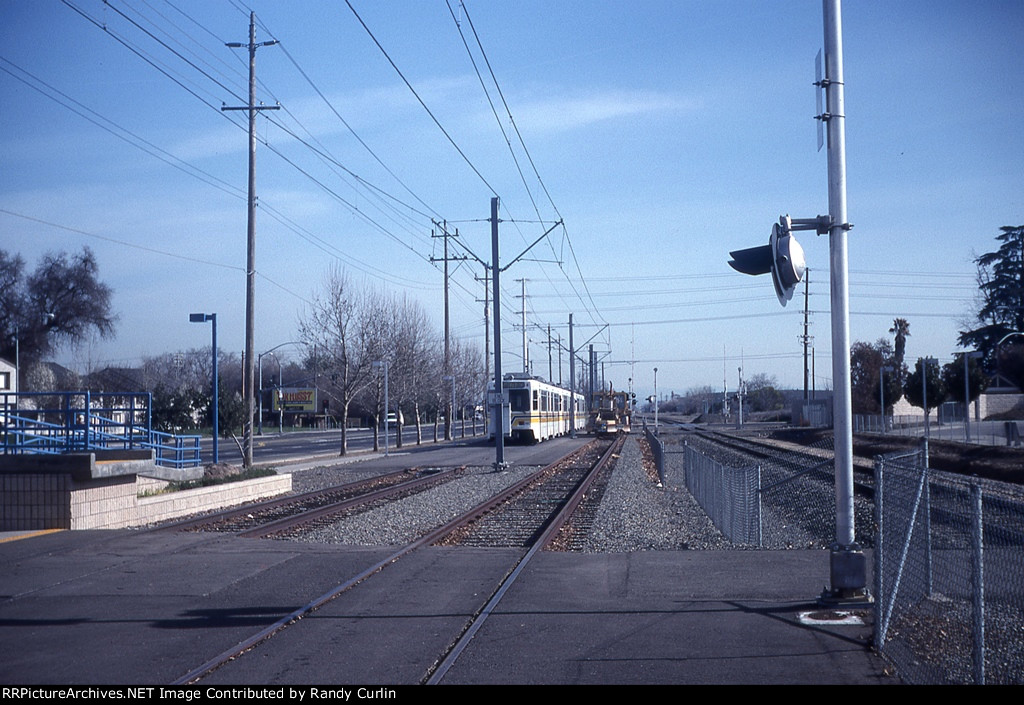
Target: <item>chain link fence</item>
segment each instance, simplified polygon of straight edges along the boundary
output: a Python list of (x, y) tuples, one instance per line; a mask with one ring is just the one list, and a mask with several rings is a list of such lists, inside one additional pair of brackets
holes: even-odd
[(740, 467), (726, 466), (687, 445), (682, 453), (686, 469), (685, 480), (687, 488), (704, 510), (717, 528), (732, 542), (757, 546), (761, 545), (762, 537), (760, 492), (760, 468), (756, 466)]
[(906, 682), (921, 684), (1024, 684), (1024, 499), (1017, 487), (925, 469), (921, 453), (881, 456), (875, 463), (876, 488), (875, 507), (878, 537), (875, 549), (876, 649), (894, 663)]
[[(1024, 441), (1024, 421), (1000, 420), (971, 421), (968, 425), (961, 417), (932, 419), (929, 423), (928, 433), (932, 439), (959, 442), (967, 442), (977, 445), (993, 445), (1020, 446)], [(875, 433), (919, 438), (925, 435), (923, 414), (913, 415), (888, 415), (884, 418), (879, 415), (857, 415), (853, 417), (853, 433)]]
[[(766, 452), (763, 447), (756, 448), (761, 460), (752, 466), (751, 458), (738, 451), (724, 450), (716, 444), (696, 436), (688, 440), (684, 455), (667, 454), (669, 458), (679, 458), (684, 467), (687, 486), (719, 528), (731, 541), (771, 549), (828, 548), (834, 540), (835, 521), (834, 454), (832, 440), (828, 438), (799, 450)], [(873, 545), (871, 492), (871, 475), (862, 471), (857, 478), (854, 501), (856, 540), (863, 548)], [(732, 525), (746, 527), (732, 536), (718, 523), (727, 521)], [(751, 514), (739, 519), (739, 511)]]
[[(873, 468), (856, 465), (854, 505), (857, 544), (871, 551), (874, 561), (875, 649), (893, 663), (905, 682), (917, 684), (1024, 684), (1024, 491), (1018, 486), (925, 469), (922, 451), (878, 457)], [(835, 534), (834, 455), (831, 438), (800, 449), (765, 453), (764, 448), (750, 449), (762, 456), (755, 466), (741, 448), (734, 451), (693, 435), (679, 452), (667, 447), (665, 459), (685, 475), (687, 487), (725, 536), (735, 543), (772, 549), (797, 548), (827, 549)]]

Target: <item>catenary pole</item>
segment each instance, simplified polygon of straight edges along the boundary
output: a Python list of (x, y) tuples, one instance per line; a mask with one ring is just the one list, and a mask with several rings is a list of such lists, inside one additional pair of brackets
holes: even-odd
[(504, 454), (503, 403), (502, 382), (500, 319), (500, 276), (498, 226), (498, 198), (494, 196), (491, 200), (492, 269), (494, 344), (494, 394), (492, 399), (494, 418), (496, 459), (495, 464), (495, 470), (502, 470), (505, 466)]

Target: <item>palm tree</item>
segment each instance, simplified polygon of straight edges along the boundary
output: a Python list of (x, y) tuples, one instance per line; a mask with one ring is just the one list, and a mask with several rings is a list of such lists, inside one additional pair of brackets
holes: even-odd
[(909, 327), (909, 323), (906, 319), (900, 318), (895, 318), (893, 327), (888, 330), (895, 336), (894, 351), (894, 358), (898, 369), (902, 369), (904, 358), (906, 342), (906, 338), (910, 335)]

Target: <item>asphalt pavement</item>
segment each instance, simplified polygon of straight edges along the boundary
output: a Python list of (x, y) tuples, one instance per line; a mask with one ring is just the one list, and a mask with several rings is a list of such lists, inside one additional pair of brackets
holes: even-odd
[[(742, 551), (660, 551), (596, 554), (544, 552), (529, 565), (444, 679), (443, 684), (880, 684), (897, 682), (869, 649), (871, 609), (840, 614), (814, 604), (829, 573), (827, 551)], [(0, 543), (0, 681), (4, 684), (167, 684), (389, 555), (392, 548), (299, 543), (192, 533), (119, 530), (46, 533)], [(519, 552), (513, 549), (431, 548), (398, 560), (202, 680), (209, 684), (420, 684), (438, 656), (483, 603)], [(486, 445), (460, 449), (487, 457)]]

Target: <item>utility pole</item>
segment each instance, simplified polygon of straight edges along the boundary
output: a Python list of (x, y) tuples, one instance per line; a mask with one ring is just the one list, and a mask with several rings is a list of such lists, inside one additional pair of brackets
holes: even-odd
[(576, 429), (575, 425), (576, 413), (576, 401), (575, 394), (576, 390), (575, 375), (575, 353), (574, 342), (573, 319), (573, 314), (570, 312), (568, 321), (569, 329), (569, 343), (570, 377), (569, 385), (570, 397), (570, 434), (572, 438), (576, 438)]
[(524, 374), (529, 374), (528, 340), (528, 336), (526, 322), (526, 278), (518, 280), (521, 284), (522, 297), (521, 321), (522, 331), (522, 350), (523, 368)]
[[(491, 200), (491, 236), (492, 254), (490, 268), (493, 273), (492, 285), (494, 300), (494, 358), (495, 362), (494, 381), (494, 388), (488, 396), (488, 407), (493, 410), (496, 455), (495, 470), (499, 471), (505, 469), (504, 452), (504, 433), (503, 414), (506, 401), (502, 386), (500, 310), (500, 273), (522, 259), (525, 254), (543, 239), (549, 235), (552, 230), (562, 224), (561, 219), (540, 236), (521, 253), (503, 267), (500, 267), (498, 230), (499, 222), (498, 213), (499, 199), (495, 196)], [(476, 260), (487, 267), (486, 263), (467, 248), (467, 252)]]
[(248, 178), (247, 257), (246, 275), (245, 366), (243, 381), (246, 413), (244, 434), (243, 465), (247, 469), (252, 467), (252, 448), (253, 444), (252, 429), (255, 406), (255, 334), (254, 330), (255, 308), (254, 298), (255, 280), (255, 211), (256, 205), (255, 182), (255, 165), (256, 143), (255, 118), (259, 110), (277, 110), (281, 106), (264, 106), (255, 104), (255, 63), (256, 49), (262, 46), (269, 46), (279, 43), (274, 40), (259, 43), (255, 42), (255, 14), (250, 12), (249, 43), (226, 43), (229, 48), (247, 48), (249, 52), (249, 99), (247, 107), (222, 107), (222, 111), (248, 110), (249, 137)]
[(589, 364), (589, 380), (587, 406), (588, 413), (593, 408), (594, 402), (596, 379), (596, 360), (593, 343), (588, 346)]
[[(432, 231), (432, 238), (443, 237), (444, 289), (444, 348), (443, 377), (452, 377), (450, 353), (449, 297), (449, 275), (448, 262), (455, 260), (466, 260), (465, 256), (450, 258), (448, 252), (448, 239), (450, 235), (447, 229), (446, 221), (434, 224), (440, 226), (442, 233), (439, 237)], [(445, 440), (452, 440), (453, 434), (453, 427), (452, 416), (454, 407), (446, 403), (447, 409), (446, 413)], [(437, 258), (431, 257), (430, 262), (436, 262)], [(458, 237), (458, 230), (453, 237)]]
[(483, 281), (484, 287), (485, 297), (483, 301), (484, 305), (485, 337), (485, 379), (490, 378), (490, 335), (489, 322), (490, 318), (489, 289), (489, 275), (487, 266), (484, 267), (484, 278), (475, 277), (476, 281)]
[(558, 356), (559, 378), (558, 382), (559, 386), (563, 386), (562, 371), (562, 345), (560, 331), (558, 334)]
[(547, 329), (548, 354), (549, 362), (549, 369), (548, 382), (553, 384), (552, 350), (551, 328), (549, 323)]
[(809, 398), (809, 346), (811, 338), (809, 334), (809, 277), (810, 269), (806, 269), (804, 274), (805, 294), (805, 300), (803, 330), (803, 334), (801, 338), (803, 345), (804, 375), (804, 383), (803, 398), (805, 405)]

